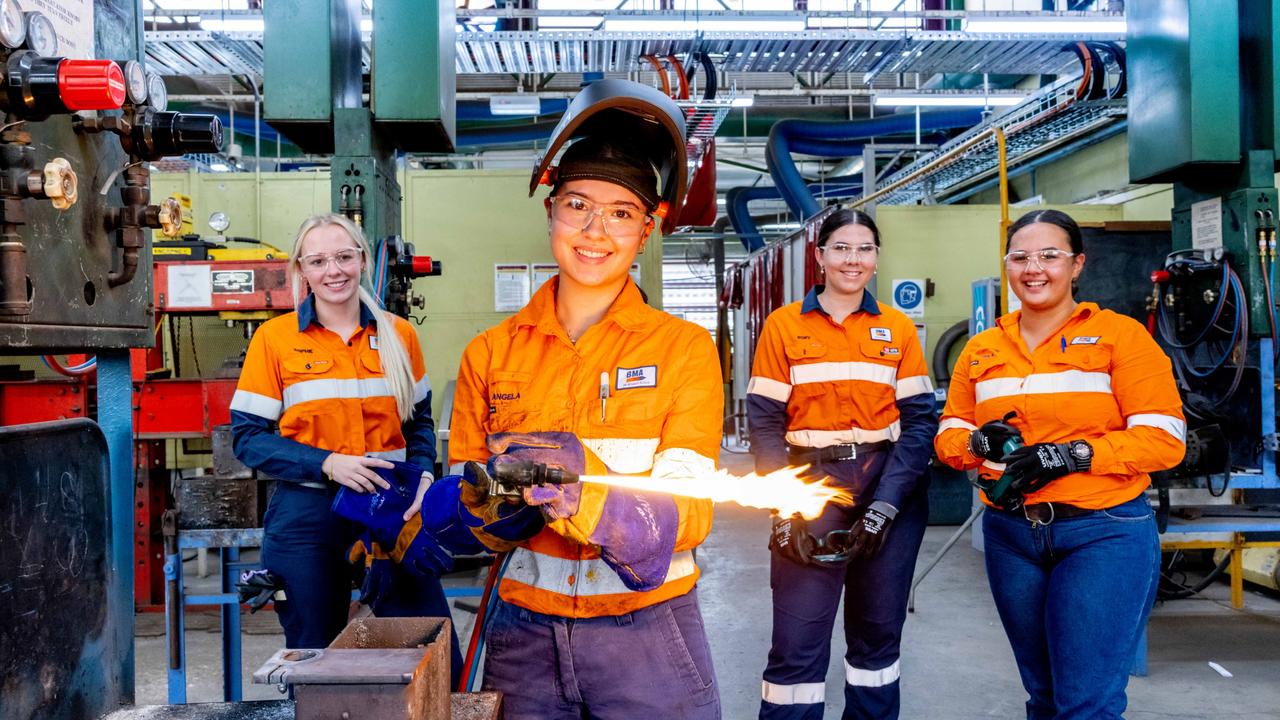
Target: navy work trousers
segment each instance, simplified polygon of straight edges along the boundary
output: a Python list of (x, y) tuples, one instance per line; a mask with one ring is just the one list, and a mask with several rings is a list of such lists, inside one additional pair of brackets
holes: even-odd
[[(821, 720), (825, 705), (825, 678), (829, 665), (834, 618), (844, 592), (845, 662), (845, 720), (898, 718), (900, 702), (899, 681), (899, 650), (911, 578), (928, 519), (927, 482), (923, 478), (892, 522), (885, 543), (875, 556), (839, 567), (799, 565), (774, 553), (771, 559), (771, 585), (773, 600), (772, 643), (762, 689), (761, 720)], [(878, 478), (888, 453), (878, 450), (851, 460), (823, 463), (818, 470), (845, 487), (875, 487), (864, 480), (869, 474)], [(828, 505), (820, 517), (809, 523), (810, 532), (819, 538), (832, 530), (850, 529), (863, 510)]]
[[(330, 509), (336, 486), (326, 489), (305, 487), (297, 483), (278, 481), (264, 518), (263, 566), (284, 581), (286, 599), (274, 603), (289, 648), (325, 648), (347, 624), (351, 605), (352, 569), (348, 561), (349, 551), (361, 532), (359, 526), (332, 513)], [(391, 568), (391, 590), (371, 603), (374, 614), (380, 617), (450, 617), (449, 606), (438, 578), (414, 575), (396, 565)], [(451, 640), (452, 674), (455, 688), (462, 662), (455, 632)]]
[(1142, 631), (1154, 603), (1159, 577), (1160, 547), (1154, 516), (1144, 495), (1113, 508), (1042, 524), (1029, 522), (1021, 513), (990, 509), (983, 515), (986, 569), (996, 605), (1009, 640), (1027, 693), (1027, 717), (1032, 720), (1119, 719), (1126, 708), (1126, 683)]

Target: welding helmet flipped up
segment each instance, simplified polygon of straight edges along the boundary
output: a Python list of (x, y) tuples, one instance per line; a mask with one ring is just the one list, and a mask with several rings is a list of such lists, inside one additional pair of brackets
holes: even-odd
[[(686, 193), (688, 168), (684, 114), (675, 101), (655, 89), (629, 80), (604, 79), (586, 86), (571, 102), (553, 132), (546, 150), (536, 161), (530, 184), (530, 197), (541, 183), (555, 188), (561, 183), (576, 179), (599, 179), (627, 187), (649, 205), (649, 211), (660, 217), (664, 235), (673, 232)], [(552, 164), (561, 148), (574, 139), (578, 139), (565, 152), (558, 166)]]

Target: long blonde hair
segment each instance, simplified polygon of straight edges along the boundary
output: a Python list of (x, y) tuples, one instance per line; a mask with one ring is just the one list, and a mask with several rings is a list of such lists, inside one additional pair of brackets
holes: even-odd
[(333, 226), (341, 227), (362, 252), (363, 267), (358, 292), (359, 300), (371, 310), (378, 326), (378, 349), (384, 377), (394, 399), (402, 422), (408, 422), (413, 415), (415, 381), (406, 348), (396, 328), (395, 316), (383, 309), (370, 290), (372, 286), (369, 260), (372, 256), (368, 243), (361, 229), (345, 216), (337, 214), (318, 214), (303, 220), (296, 234), (288, 270), (294, 307), (298, 307), (305, 296), (306, 282), (301, 273), (300, 259), (303, 243), (308, 233), (320, 227)]

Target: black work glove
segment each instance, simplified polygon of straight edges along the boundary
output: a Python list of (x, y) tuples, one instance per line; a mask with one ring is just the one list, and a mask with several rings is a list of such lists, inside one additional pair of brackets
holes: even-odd
[(1038, 491), (1057, 478), (1073, 473), (1087, 471), (1091, 465), (1092, 447), (1082, 439), (1068, 443), (1038, 443), (1017, 449), (1006, 458), (1005, 473), (1012, 477), (1011, 489), (1023, 494)]
[(1022, 436), (1020, 431), (1007, 422), (1017, 415), (1011, 411), (1000, 420), (989, 421), (969, 435), (969, 446), (974, 455), (995, 462), (1002, 462), (1004, 458), (1004, 445), (1009, 439)]
[(850, 560), (868, 559), (874, 556), (882, 547), (897, 509), (883, 501), (874, 501), (863, 515), (852, 527), (849, 541), (848, 554)]
[(808, 529), (807, 521), (798, 513), (784, 519), (775, 513), (771, 516), (773, 522), (769, 548), (792, 562), (802, 565), (808, 565), (816, 548), (817, 542)]
[[(247, 604), (251, 610), (251, 614), (262, 608), (269, 601), (273, 599), (284, 599), (284, 586), (283, 581), (268, 570), (262, 569), (243, 571), (236, 586), (239, 602)], [(280, 597), (275, 597), (278, 592)]]

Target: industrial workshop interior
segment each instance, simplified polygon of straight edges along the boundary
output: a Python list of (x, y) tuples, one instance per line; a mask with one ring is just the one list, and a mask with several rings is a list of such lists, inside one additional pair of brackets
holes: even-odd
[(1280, 252), (1280, 0), (0, 0), (0, 637), (0, 720), (746, 720), (1280, 718)]

